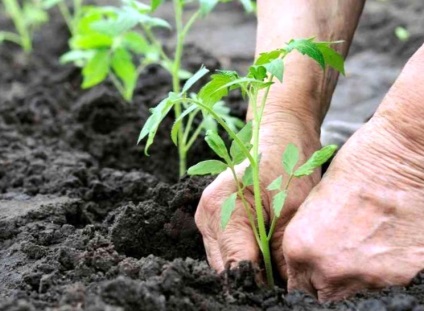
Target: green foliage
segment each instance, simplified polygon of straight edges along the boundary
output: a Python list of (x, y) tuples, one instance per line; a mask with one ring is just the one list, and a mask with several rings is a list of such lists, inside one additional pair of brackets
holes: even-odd
[(237, 193), (233, 193), (225, 200), (222, 206), (221, 213), (221, 229), (225, 229), (227, 225), (231, 218), (231, 216), (234, 210), (235, 210), (236, 204)]
[(221, 161), (217, 160), (205, 160), (207, 161), (200, 162), (197, 164), (189, 168), (188, 173), (188, 174), (193, 175), (215, 175), (220, 173), (226, 170), (228, 167), (226, 164)]
[[(281, 215), (286, 201), (289, 187), (292, 180), (311, 174), (332, 156), (336, 149), (334, 145), (327, 146), (316, 152), (302, 165), (296, 169), (300, 158), (298, 148), (293, 144), (288, 144), (282, 156), (282, 170), (287, 176), (287, 180), (281, 175), (276, 177), (267, 187), (267, 191), (272, 192), (272, 200), (271, 207), (274, 214), (268, 232), (265, 222), (260, 181), (260, 162), (261, 156), (259, 152), (260, 136), (260, 125), (269, 90), (275, 82), (274, 77), (282, 83), (284, 70), (284, 58), (291, 52), (295, 50), (312, 58), (324, 69), (329, 66), (344, 74), (344, 64), (341, 55), (331, 48), (331, 42), (317, 42), (313, 39), (298, 39), (289, 41), (286, 47), (261, 54), (253, 65), (249, 68), (247, 76), (241, 77), (234, 71), (220, 71), (211, 76), (211, 80), (200, 90), (199, 95), (190, 101), (186, 111), (193, 111), (200, 110), (204, 116), (212, 118), (226, 131), (231, 141), (229, 153), (225, 143), (216, 130), (207, 132), (205, 140), (216, 155), (225, 161), (210, 162), (206, 161), (194, 166), (188, 170), (188, 174), (195, 175), (211, 173), (215, 174), (226, 169), (232, 171), (238, 191), (224, 201), (221, 210), (221, 225), (224, 230), (235, 208), (238, 196), (246, 211), (253, 231), (263, 255), (268, 282), (272, 285), (273, 281), (269, 242), (274, 232), (277, 220)], [(229, 125), (226, 120), (214, 112), (214, 106), (233, 89), (239, 89), (249, 100), (254, 114), (252, 122), (247, 123), (240, 131), (234, 131)], [(256, 218), (252, 215), (244, 193), (245, 187), (253, 187)], [(248, 162), (241, 180), (237, 174), (236, 166), (244, 161)]]
[(294, 172), (294, 176), (296, 177), (300, 177), (305, 176), (312, 174), (314, 170), (322, 165), (329, 160), (337, 149), (337, 145), (328, 145), (317, 151), (308, 159), (308, 161), (301, 166)]
[(291, 143), (286, 146), (285, 153), (284, 151), (283, 156), (282, 161), (285, 172), (290, 176), (293, 172), (294, 168), (298, 162), (299, 160), (299, 153), (297, 147), (293, 144)]
[(314, 60), (324, 69), (326, 65), (331, 67), (343, 74), (344, 74), (344, 63), (343, 58), (340, 54), (333, 50), (330, 46), (335, 43), (341, 43), (339, 42), (315, 42), (313, 37), (308, 39), (294, 39), (289, 42), (286, 47), (286, 51), (289, 52), (296, 50), (303, 54), (308, 56)]
[(9, 41), (14, 43), (20, 45), (25, 52), (31, 52), (32, 48), (32, 37), (35, 30), (48, 21), (48, 16), (39, 1), (33, 0), (25, 0), (21, 2), (17, 0), (2, 0), (2, 4), (5, 12), (8, 17), (11, 18), (14, 24), (16, 32), (0, 31), (0, 44), (4, 41)]
[(82, 88), (90, 88), (102, 82), (109, 77), (125, 100), (131, 102), (141, 68), (150, 63), (157, 60), (160, 53), (159, 48), (152, 44), (141, 30), (157, 27), (170, 27), (166, 21), (149, 16), (151, 7), (134, 0), (124, 0), (121, 7), (84, 7), (76, 25), (70, 43), (71, 51), (61, 57), (61, 63), (72, 62), (76, 65), (82, 67), (83, 81)]

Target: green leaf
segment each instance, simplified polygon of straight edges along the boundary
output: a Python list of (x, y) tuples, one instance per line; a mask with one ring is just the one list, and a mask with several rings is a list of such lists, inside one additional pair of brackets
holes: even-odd
[(286, 146), (284, 153), (283, 154), (282, 163), (285, 171), (288, 175), (292, 175), (293, 173), (294, 168), (298, 162), (299, 160), (299, 152), (297, 148), (294, 144), (290, 143)]
[(163, 0), (152, 0), (151, 3), (151, 11), (153, 12), (165, 1)]
[(244, 122), (238, 118), (231, 115), (231, 110), (223, 101), (219, 101), (213, 106), (213, 110), (217, 115), (221, 117), (232, 131), (236, 132), (243, 128), (245, 124), (245, 122)]
[(209, 72), (209, 71), (206, 67), (202, 66), (201, 67), (191, 78), (187, 80), (183, 87), (182, 92), (182, 93), (186, 93), (194, 84)]
[(138, 24), (139, 20), (137, 15), (133, 14), (128, 14), (124, 9), (118, 13), (118, 17), (114, 18), (105, 19), (93, 22), (90, 27), (93, 30), (99, 33), (107, 35), (113, 37), (115, 37), (128, 31), (133, 28)]
[(318, 47), (316, 42), (314, 42), (314, 38), (310, 38), (308, 39), (294, 39), (290, 40), (286, 47), (286, 51), (289, 52), (296, 50), (300, 52), (301, 54), (306, 55), (315, 60), (322, 68), (323, 69), (325, 69), (325, 61), (324, 57), (322, 53)]
[(100, 83), (105, 80), (108, 74), (109, 70), (109, 66), (110, 60), (109, 51), (105, 50), (98, 50), (92, 58), (88, 60), (87, 64), (84, 67), (82, 71), (83, 76), (83, 80), (82, 87), (84, 89), (92, 87)]
[(149, 50), (149, 44), (145, 38), (140, 34), (136, 32), (129, 32), (125, 34), (124, 34), (122, 38), (122, 46), (126, 48), (137, 54), (143, 54), (148, 52)]
[(322, 43), (317, 43), (317, 46), (324, 58), (326, 65), (327, 65), (338, 71), (342, 74), (345, 75), (344, 62), (343, 56), (337, 52), (329, 46), (332, 43), (328, 43), (324, 42)]
[[(250, 143), (252, 136), (252, 122), (248, 122), (236, 135), (242, 142), (249, 152), (252, 146)], [(241, 148), (239, 144), (234, 140), (233, 140), (230, 148), (230, 152), (232, 160), (235, 165), (239, 164), (245, 160), (247, 156), (243, 153)]]
[(328, 145), (317, 151), (301, 166), (294, 172), (294, 176), (296, 177), (300, 177), (309, 175), (313, 173), (314, 169), (318, 168), (319, 167), (326, 162), (332, 157), (334, 153), (337, 149), (337, 145)]
[(117, 48), (112, 55), (112, 59), (111, 64), (113, 71), (116, 75), (123, 83), (125, 93), (121, 95), (128, 101), (132, 100), (133, 93), (135, 88), (138, 75), (137, 74), (137, 70), (132, 60), (131, 54), (123, 48)]
[(274, 213), (275, 217), (280, 217), (282, 209), (283, 209), (287, 194), (285, 191), (279, 191), (273, 198), (272, 206)]
[(274, 60), (267, 64), (263, 65), (269, 73), (273, 75), (281, 82), (282, 82), (283, 78), (284, 64), (283, 60), (280, 58), (278, 58)]
[(155, 108), (151, 109), (152, 113), (150, 117), (148, 118), (141, 131), (138, 139), (137, 144), (148, 135), (148, 139), (145, 146), (144, 150), (146, 155), (148, 155), (148, 149), (153, 142), (159, 126), (162, 121), (169, 112), (175, 103), (180, 97), (176, 93), (170, 92), (167, 98), (161, 101)]
[(113, 39), (109, 36), (104, 34), (96, 33), (89, 33), (91, 34), (78, 35), (74, 36), (70, 41), (70, 46), (74, 49), (83, 49), (81, 50), (94, 49), (109, 48), (111, 47), (113, 43)]
[(236, 203), (237, 193), (232, 193), (224, 202), (221, 209), (221, 227), (224, 231), (226, 227), (236, 206)]
[(244, 174), (242, 178), (242, 183), (244, 187), (247, 187), (253, 185), (253, 172), (252, 167), (249, 163), (249, 166), (245, 169)]
[(281, 190), (283, 178), (284, 177), (280, 176), (275, 179), (268, 185), (267, 190), (271, 191), (280, 190)]
[(212, 106), (228, 94), (228, 88), (220, 88), (223, 86), (232, 81), (238, 79), (238, 74), (235, 72), (219, 72), (211, 76), (211, 81), (206, 84), (200, 91), (198, 95), (199, 99), (207, 106)]
[(199, 0), (200, 12), (203, 17), (209, 14), (214, 8), (214, 7), (218, 4), (219, 0)]
[(63, 64), (71, 62), (76, 62), (76, 63), (80, 62), (85, 63), (95, 55), (95, 51), (93, 50), (72, 50), (62, 55), (59, 60), (61, 64)]
[(255, 66), (261, 66), (267, 64), (276, 59), (280, 57), (284, 51), (281, 49), (277, 49), (272, 51), (260, 53), (259, 57), (258, 57), (254, 63)]
[(216, 175), (226, 170), (229, 167), (224, 162), (217, 160), (206, 160), (208, 161), (203, 161), (193, 166), (188, 169), (188, 175)]
[(248, 76), (258, 80), (263, 81), (267, 76), (267, 69), (265, 68), (266, 67), (261, 65), (259, 66), (250, 66), (249, 69), (249, 74)]
[(220, 157), (226, 160), (227, 161), (229, 160), (229, 156), (227, 148), (224, 142), (221, 137), (220, 137), (216, 131), (207, 131), (205, 139), (211, 149)]
[[(192, 113), (193, 113), (197, 114), (200, 109), (196, 106), (195, 105), (191, 105), (190, 107), (185, 110), (184, 111), (175, 121), (171, 130), (171, 138), (175, 145), (178, 145), (178, 132), (181, 126), (183, 118)], [(198, 110), (195, 112), (193, 111)]]

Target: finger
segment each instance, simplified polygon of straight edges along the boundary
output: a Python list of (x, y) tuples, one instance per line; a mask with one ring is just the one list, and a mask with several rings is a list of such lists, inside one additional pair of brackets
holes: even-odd
[(286, 227), (279, 223), (278, 225), (277, 223), (277, 228), (272, 237), (271, 244), (270, 246), (273, 258), (274, 264), (280, 276), (286, 281), (288, 277), (287, 272), (287, 266), (286, 261), (284, 257), (283, 247), (283, 243), (284, 229)]
[(221, 254), (218, 243), (218, 240), (205, 237), (203, 239), (205, 250), (206, 250), (207, 260), (210, 266), (219, 273), (223, 271), (225, 267)]
[(220, 251), (224, 265), (232, 267), (237, 263), (244, 260), (251, 261), (258, 264), (259, 258), (259, 250), (254, 233), (252, 228), (246, 211), (243, 207), (242, 203), (238, 201), (235, 211), (234, 211), (228, 224), (225, 229), (219, 228), (218, 241)]

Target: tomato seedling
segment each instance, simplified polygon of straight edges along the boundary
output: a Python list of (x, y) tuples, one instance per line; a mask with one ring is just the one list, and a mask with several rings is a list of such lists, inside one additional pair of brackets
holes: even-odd
[(14, 0), (2, 0), (2, 2), (5, 12), (12, 20), (15, 26), (16, 32), (4, 31), (0, 31), (0, 43), (7, 41), (20, 45), (24, 51), (28, 53), (32, 51), (32, 37), (35, 29), (44, 23), (48, 21), (48, 16), (42, 6), (42, 2), (38, 0), (25, 0), (21, 2)]
[[(285, 182), (283, 176), (279, 176), (267, 186), (267, 190), (273, 192), (272, 209), (272, 219), (268, 228), (265, 222), (260, 181), (260, 126), (270, 88), (277, 82), (282, 83), (283, 79), (284, 58), (291, 52), (296, 50), (314, 59), (324, 71), (327, 65), (344, 74), (344, 62), (342, 56), (330, 47), (331, 42), (317, 42), (313, 39), (299, 39), (291, 41), (283, 48), (261, 54), (255, 62), (249, 69), (247, 76), (241, 78), (235, 71), (219, 71), (211, 77), (211, 81), (204, 86), (196, 98), (185, 98), (184, 92), (178, 94), (172, 93), (169, 98), (154, 110), (151, 123), (145, 126), (151, 129), (149, 140), (154, 134), (154, 125), (160, 118), (160, 113), (179, 102), (183, 101), (187, 104), (186, 111), (199, 109), (202, 114), (211, 118), (222, 127), (231, 139), (231, 143), (229, 149), (216, 130), (207, 130), (205, 141), (221, 160), (205, 160), (189, 168), (188, 175), (215, 175), (227, 170), (231, 171), (238, 190), (228, 197), (222, 205), (221, 216), (221, 224), (223, 231), (231, 219), (231, 215), (235, 208), (237, 198), (241, 201), (247, 215), (258, 245), (262, 253), (268, 283), (271, 287), (274, 283), (269, 243), (274, 232), (276, 223), (281, 214), (291, 182), (294, 178), (300, 178), (311, 174), (331, 157), (336, 149), (336, 145), (329, 145), (314, 153), (306, 162), (299, 166), (299, 152), (295, 145), (289, 143), (282, 156), (281, 165), (286, 174)], [(226, 120), (216, 113), (214, 106), (233, 89), (240, 89), (249, 101), (253, 112), (253, 120), (247, 123), (238, 133), (230, 126)], [(254, 212), (252, 212), (244, 194), (247, 187), (252, 187), (254, 195)], [(248, 165), (242, 177), (238, 176), (235, 167), (245, 161)], [(196, 75), (200, 75), (205, 69), (201, 69)], [(185, 88), (191, 87), (186, 84)]]

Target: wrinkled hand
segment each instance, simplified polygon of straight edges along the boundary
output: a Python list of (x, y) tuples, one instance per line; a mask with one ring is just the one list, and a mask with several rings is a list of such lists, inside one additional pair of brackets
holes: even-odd
[[(245, 260), (249, 260), (259, 264), (261, 257), (247, 214), (240, 200), (237, 201), (236, 207), (225, 230), (220, 228), (220, 219), (221, 207), (224, 200), (237, 190), (231, 171), (227, 171), (220, 174), (213, 183), (206, 188), (201, 198), (195, 217), (196, 223), (203, 237), (204, 244), (210, 265), (220, 273), (229, 265)], [(312, 133), (295, 117), (285, 115), (281, 122), (274, 122), (268, 126), (264, 125), (261, 130), (261, 147), (262, 154), (260, 170), (264, 210), (264, 216), (267, 221), (272, 217), (270, 205), (273, 196), (266, 189), (270, 182), (283, 173), (281, 158), (286, 145), (293, 142), (300, 150), (300, 161), (304, 161), (316, 150), (320, 147), (317, 133)], [(314, 175), (294, 181), (291, 185), (286, 203), (271, 242), (271, 249), (274, 261), (280, 272), (284, 277), (286, 272), (282, 244), (285, 226), (294, 214), (299, 206), (319, 179), (320, 173), (316, 171)], [(247, 189), (245, 195), (254, 216), (254, 197), (252, 189)], [(236, 169), (237, 173), (241, 178), (248, 163), (242, 163)]]

